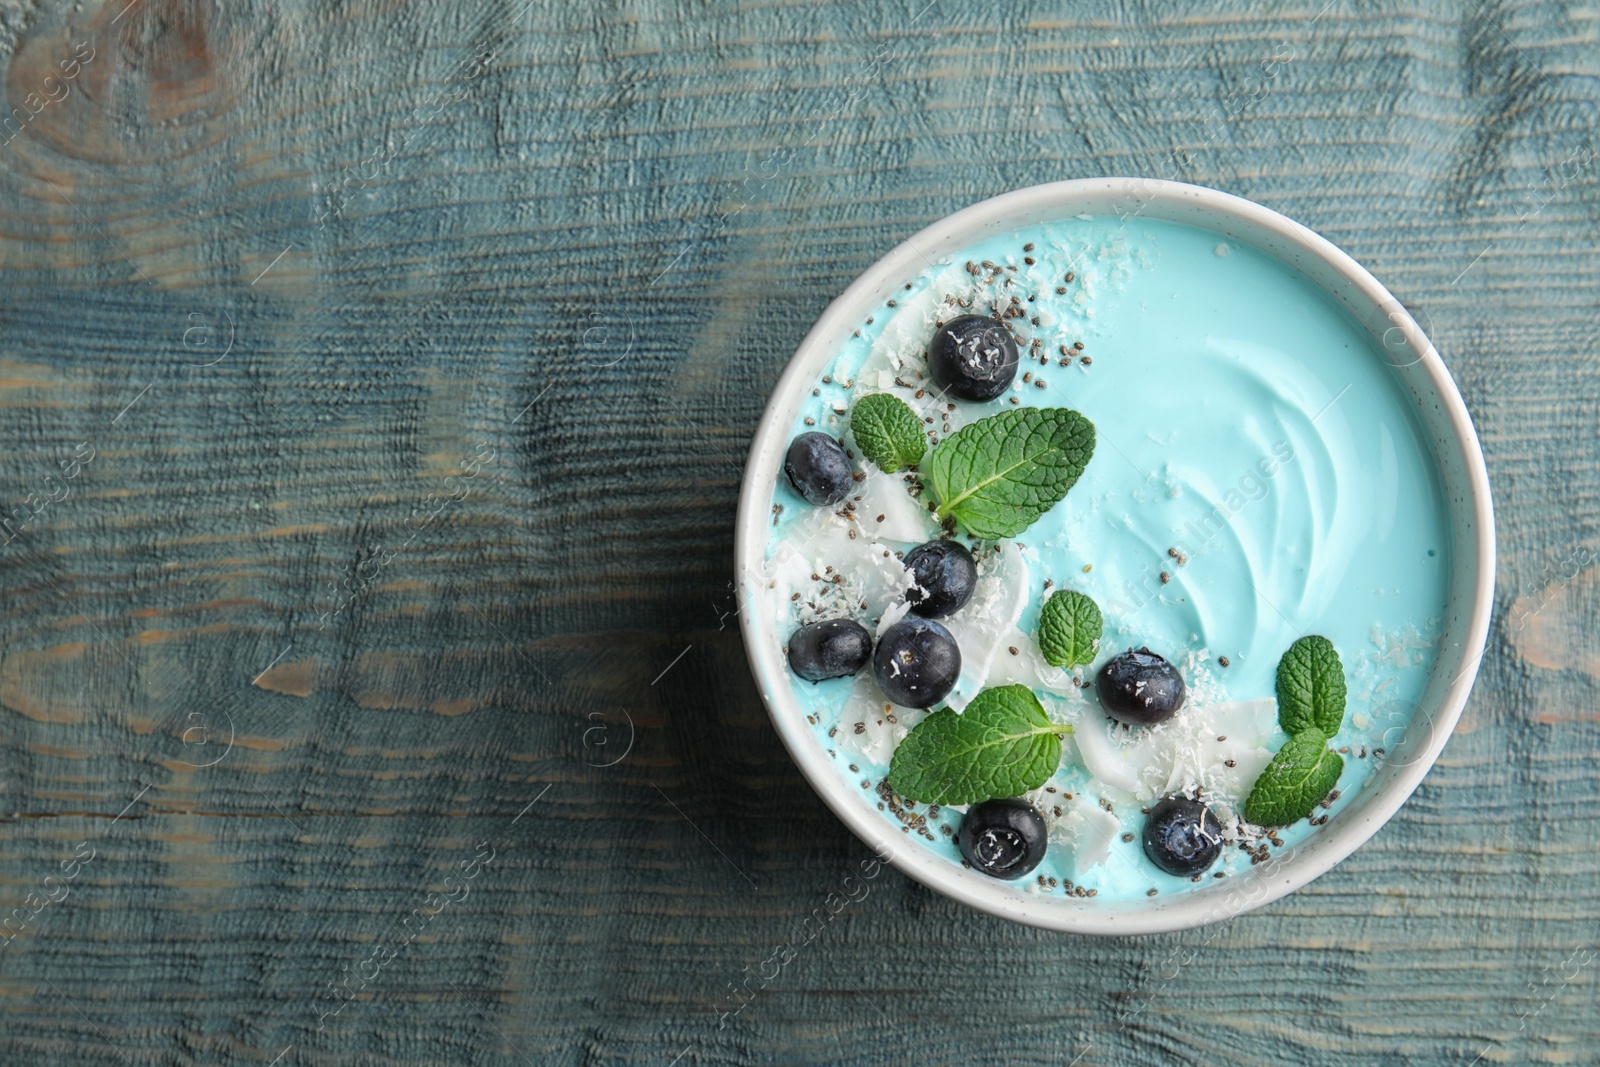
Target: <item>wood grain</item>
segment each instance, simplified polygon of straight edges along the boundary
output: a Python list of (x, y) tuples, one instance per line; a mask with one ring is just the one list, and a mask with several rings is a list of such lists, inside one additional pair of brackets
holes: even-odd
[[(1568, 5), (1314, 3), (794, 4), (481, 2), (216, 4), (203, 0), (2, 1), (6, 105), (27, 118), (0, 138), (0, 504), (18, 530), (0, 554), (0, 912), (28, 923), (0, 952), (0, 1060), (21, 1064), (1337, 1064), (1596, 1062), (1600, 720), (1600, 485), (1596, 23), (1592, 10)], [(969, 201), (1039, 181), (1111, 173), (1177, 177), (1247, 195), (1326, 233), (1415, 308), (1459, 380), (1483, 439), (1497, 496), (1502, 574), (1489, 655), (1458, 737), (1405, 809), (1358, 854), (1298, 894), (1218, 928), (1109, 942), (1047, 935), (971, 913), (888, 870), (808, 943), (797, 931), (868, 855), (808, 790), (772, 732), (745, 670), (729, 583), (733, 513), (746, 443), (786, 357), (828, 300), (899, 239)], [(779, 946), (801, 941), (795, 959), (741, 1011), (731, 991)]]

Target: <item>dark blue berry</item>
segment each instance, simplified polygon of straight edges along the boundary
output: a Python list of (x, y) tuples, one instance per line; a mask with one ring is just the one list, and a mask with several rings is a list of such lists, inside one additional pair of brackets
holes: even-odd
[(1114, 720), (1132, 725), (1152, 725), (1173, 717), (1183, 704), (1186, 691), (1182, 676), (1166, 659), (1144, 647), (1116, 656), (1101, 668), (1097, 681), (1097, 692), (1103, 708)]
[(957, 398), (975, 401), (986, 401), (998, 397), (1011, 386), (1019, 366), (1019, 352), (1013, 335), (1003, 323), (984, 316), (966, 315), (947, 322), (936, 331), (928, 349), (927, 360), (931, 376), (939, 387)]
[(961, 654), (955, 638), (943, 625), (928, 619), (902, 619), (890, 627), (880, 638), (873, 656), (874, 674), (885, 695), (894, 703), (913, 708), (927, 708), (942, 700), (953, 690), (961, 670)]
[(871, 658), (872, 640), (867, 630), (856, 622), (846, 619), (830, 619), (809, 624), (795, 631), (789, 639), (787, 649), (790, 666), (796, 675), (814, 683), (829, 679), (855, 675)]
[(903, 559), (904, 565), (912, 572), (915, 582), (905, 593), (915, 615), (931, 618), (943, 617), (960, 609), (972, 596), (977, 578), (976, 564), (970, 550), (953, 540), (936, 540), (921, 545), (907, 552)]
[(849, 494), (854, 480), (850, 461), (841, 444), (829, 435), (814, 431), (801, 434), (790, 444), (783, 469), (794, 488), (810, 503), (821, 506), (837, 504)]
[(1221, 826), (1209, 808), (1199, 801), (1181, 795), (1164, 798), (1151, 808), (1142, 836), (1144, 850), (1150, 861), (1167, 873), (1179, 876), (1192, 876), (1209, 868), (1220, 855), (1223, 845)]
[(990, 800), (974, 805), (964, 814), (957, 838), (961, 854), (973, 868), (996, 878), (1015, 879), (1028, 874), (1041, 862), (1046, 852), (1048, 841), (1047, 829), (1043, 817), (1033, 806), (1020, 798)]

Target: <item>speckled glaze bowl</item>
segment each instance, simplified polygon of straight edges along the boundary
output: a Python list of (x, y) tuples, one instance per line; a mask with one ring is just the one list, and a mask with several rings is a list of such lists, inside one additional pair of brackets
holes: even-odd
[[(735, 555), (742, 628), (750, 663), (777, 731), (810, 783), (847, 826), (897, 868), (943, 894), (1006, 919), (1050, 929), (1090, 934), (1119, 935), (1172, 931), (1226, 919), (1277, 899), (1324, 873), (1370, 838), (1409, 797), (1443, 749), (1465, 705), (1484, 649), (1492, 601), (1495, 563), (1493, 513), (1484, 461), (1468, 412), (1442, 360), (1412, 316), (1371, 274), (1323, 237), (1272, 210), (1229, 194), (1191, 185), (1140, 178), (1097, 178), (1035, 186), (986, 200), (938, 221), (887, 253), (832, 302), (800, 344), (774, 391), (749, 451), (737, 520)], [(1371, 334), (1374, 356), (1388, 362), (1433, 448), (1456, 550), (1436, 666), (1407, 727), (1397, 728), (1383, 765), (1343, 812), (1297, 845), (1224, 882), (1184, 894), (1121, 902), (1030, 894), (1020, 886), (968, 870), (908, 837), (892, 833), (875, 811), (875, 796), (850, 788), (810, 728), (791, 690), (780, 652), (784, 642), (760, 596), (768, 540), (771, 500), (800, 403), (848, 335), (872, 309), (927, 265), (994, 234), (1076, 214), (1147, 217), (1198, 226), (1273, 256), (1320, 288)]]

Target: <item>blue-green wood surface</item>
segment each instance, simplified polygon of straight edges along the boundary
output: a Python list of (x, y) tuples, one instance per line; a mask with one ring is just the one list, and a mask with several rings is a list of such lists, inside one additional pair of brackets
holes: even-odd
[[(17, 533), (0, 551), (0, 989), (0, 1062), (8, 1064), (1333, 1064), (1599, 1063), (1600, 813), (1600, 478), (1599, 15), (1591, 4), (1501, 3), (1085, 3), (367, 0), (0, 0), (7, 119), (0, 139), (0, 503)], [(1482, 435), (1498, 502), (1501, 573), (1488, 659), (1456, 737), (1406, 808), (1359, 853), (1296, 895), (1216, 928), (1139, 940), (1050, 935), (974, 914), (886, 869), (809, 940), (802, 930), (869, 856), (810, 791), (782, 750), (747, 676), (730, 587), (733, 514), (745, 446), (785, 359), (827, 301), (891, 245), (953, 209), (1016, 186), (1108, 173), (1180, 178), (1248, 196), (1326, 233), (1415, 309), (1456, 375)]]

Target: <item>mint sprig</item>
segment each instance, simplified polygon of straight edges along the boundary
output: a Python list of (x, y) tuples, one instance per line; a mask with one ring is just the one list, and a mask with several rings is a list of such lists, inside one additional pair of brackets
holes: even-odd
[(1341, 728), (1346, 705), (1347, 689), (1342, 664), (1331, 640), (1312, 634), (1297, 640), (1279, 661), (1276, 684), (1279, 724), (1291, 737), (1262, 771), (1246, 800), (1243, 814), (1247, 821), (1266, 826), (1283, 826), (1309, 815), (1335, 785), (1344, 765), (1341, 757), (1330, 749), (1328, 742)]
[(1050, 722), (1036, 696), (1025, 686), (1015, 684), (983, 690), (959, 714), (945, 707), (918, 723), (897, 746), (890, 761), (889, 786), (902, 797), (919, 803), (967, 804), (1015, 796), (1043, 785), (1058, 768), (1061, 756), (1061, 735), (1073, 732), (1071, 726)]
[(1277, 669), (1276, 686), (1279, 723), (1287, 734), (1295, 735), (1314, 725), (1328, 738), (1337, 734), (1342, 724), (1346, 701), (1346, 682), (1341, 661), (1331, 642), (1325, 637), (1312, 635), (1298, 639), (1283, 656)]
[(1040, 613), (1038, 641), (1042, 656), (1052, 665), (1069, 668), (1090, 663), (1098, 648), (1103, 631), (1103, 615), (1097, 604), (1085, 594), (1072, 590), (1058, 590), (1047, 600)]
[(918, 463), (927, 450), (927, 442), (922, 421), (907, 403), (890, 393), (872, 393), (857, 400), (851, 409), (850, 422), (856, 441), (866, 458), (888, 474)]
[(1082, 473), (1095, 450), (1095, 426), (1078, 413), (1066, 408), (1020, 408), (991, 415), (962, 428), (936, 445), (927, 466), (930, 486), (938, 504), (936, 515), (941, 522), (953, 518), (972, 536), (989, 541), (1018, 535), (1063, 498)]
[(1343, 759), (1328, 747), (1327, 736), (1312, 725), (1291, 738), (1274, 756), (1259, 777), (1246, 800), (1243, 814), (1247, 821), (1265, 826), (1285, 826), (1307, 816), (1336, 784), (1343, 767)]

